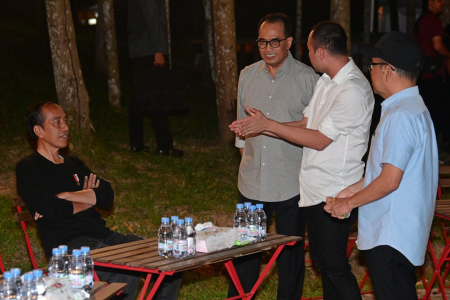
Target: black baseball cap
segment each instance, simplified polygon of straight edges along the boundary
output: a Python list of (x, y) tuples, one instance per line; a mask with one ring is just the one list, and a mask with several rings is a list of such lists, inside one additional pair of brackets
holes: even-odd
[(422, 56), (422, 52), (417, 42), (410, 36), (404, 33), (396, 31), (392, 31), (382, 36), (380, 40), (374, 45), (370, 45), (366, 44), (361, 46), (360, 52), (367, 57), (377, 57), (382, 59), (393, 66), (408, 72), (420, 71), (423, 65)]

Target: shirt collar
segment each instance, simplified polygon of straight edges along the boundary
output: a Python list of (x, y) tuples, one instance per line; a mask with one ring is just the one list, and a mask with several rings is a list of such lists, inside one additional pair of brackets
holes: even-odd
[[(292, 56), (289, 50), (288, 52), (288, 56), (286, 60), (283, 64), (277, 71), (276, 75), (281, 74), (279, 73), (284, 73), (288, 75), (290, 74), (292, 67), (292, 66), (295, 62), (295, 60)], [(266, 70), (266, 62), (265, 64), (264, 60), (259, 69), (258, 72), (260, 72), (264, 70)]]
[(396, 93), (392, 95), (386, 99), (381, 103), (382, 109), (382, 113), (398, 105), (403, 99), (414, 96), (419, 96), (420, 94), (419, 93), (418, 86), (414, 86), (409, 88), (408, 88)]
[(329, 75), (325, 73), (322, 75), (325, 75), (332, 81), (338, 85), (339, 85), (346, 81), (347, 78), (349, 73), (357, 67), (351, 57), (349, 57), (349, 62), (341, 68), (335, 76), (331, 79)]

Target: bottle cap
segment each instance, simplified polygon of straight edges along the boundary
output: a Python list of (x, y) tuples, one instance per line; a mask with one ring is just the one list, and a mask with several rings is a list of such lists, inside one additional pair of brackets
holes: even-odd
[(39, 269), (35, 269), (34, 271), (33, 269), (33, 275), (36, 277), (34, 278), (39, 278), (43, 276), (43, 270)]
[(66, 245), (61, 245), (57, 248), (61, 249), (61, 251), (67, 252), (68, 250), (68, 246)]
[(177, 225), (184, 225), (184, 219), (178, 219), (177, 221)]
[(256, 204), (256, 208), (259, 209), (263, 209), (263, 204)]
[(3, 274), (3, 276), (5, 279), (9, 279), (13, 278), (13, 274), (9, 271), (5, 271)]
[(90, 247), (84, 246), (82, 248), (81, 246), (81, 250), (80, 248), (82, 254), (89, 254), (90, 252)]
[(249, 206), (249, 210), (253, 211), (257, 209), (256, 208), (254, 205), (250, 205), (252, 206)]
[(167, 217), (162, 217), (161, 219), (161, 223), (169, 223), (169, 218)]
[(171, 216), (171, 220), (172, 222), (178, 220), (178, 216)]
[(251, 202), (245, 202), (244, 205), (244, 207), (249, 207), (251, 204), (252, 206)]
[(238, 203), (237, 205), (236, 203), (236, 207), (239, 209), (243, 209), (243, 207), (244, 207), (242, 203)]
[(79, 249), (75, 249), (72, 251), (72, 255), (75, 256), (81, 256), (81, 250)]
[(14, 275), (12, 276), (20, 276), (21, 274), (21, 269), (19, 268), (13, 268), (11, 270), (10, 268), (10, 272)]
[(61, 250), (58, 248), (53, 248), (52, 250), (52, 254), (55, 255), (61, 255)]
[(186, 223), (192, 223), (193, 221), (192, 217), (186, 217), (185, 220)]
[(29, 272), (25, 274), (24, 275), (24, 280), (27, 281), (32, 281), (34, 280), (34, 276), (33, 273)]

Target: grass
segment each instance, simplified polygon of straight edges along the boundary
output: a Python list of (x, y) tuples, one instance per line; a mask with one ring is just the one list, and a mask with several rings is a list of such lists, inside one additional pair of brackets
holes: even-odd
[[(95, 134), (92, 148), (81, 150), (72, 154), (79, 156), (94, 172), (111, 181), (116, 195), (115, 206), (110, 210), (101, 212), (108, 226), (114, 230), (125, 234), (132, 233), (147, 237), (155, 236), (162, 216), (176, 215), (193, 217), (195, 223), (209, 221), (224, 226), (231, 224), (231, 217), (238, 199), (237, 178), (239, 155), (233, 145), (217, 145), (218, 130), (214, 88), (198, 69), (183, 68), (189, 84), (188, 97), (190, 104), (190, 113), (171, 116), (170, 123), (176, 147), (185, 150), (185, 157), (181, 159), (158, 157), (152, 154), (133, 154), (129, 152), (126, 104), (130, 94), (130, 80), (126, 49), (119, 49), (121, 72), (123, 108), (118, 111), (112, 110), (107, 103), (106, 77), (94, 72), (93, 28), (78, 28), (78, 48), (86, 84), (91, 100), (90, 112)], [(11, 198), (16, 195), (15, 166), (20, 159), (32, 153), (26, 139), (25, 112), (31, 104), (45, 100), (56, 101), (50, 50), (46, 42), (36, 38), (34, 30), (26, 25), (14, 23), (2, 23), (0, 27), (0, 33), (4, 38), (4, 46), (0, 47), (0, 102), (1, 106), (0, 113), (0, 214), (0, 253), (6, 268), (19, 267), (29, 271), (31, 267), (20, 227), (16, 224), (11, 207)], [(179, 299), (223, 299), (226, 295), (228, 280), (227, 271), (219, 264), (190, 270), (185, 273)], [(303, 295), (307, 297), (320, 296), (322, 292), (320, 277), (313, 268), (307, 267)], [(277, 273), (273, 268), (271, 276), (262, 283), (257, 299), (276, 299)], [(35, 254), (41, 267), (47, 264), (35, 228), (31, 228), (30, 233)], [(145, 135), (149, 146), (154, 147), (154, 137), (149, 120), (145, 121)], [(361, 279), (364, 273), (359, 272), (357, 277)]]

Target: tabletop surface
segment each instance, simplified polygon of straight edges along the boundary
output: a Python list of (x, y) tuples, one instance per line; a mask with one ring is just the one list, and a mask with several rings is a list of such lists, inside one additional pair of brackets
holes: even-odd
[(91, 255), (95, 262), (106, 263), (112, 263), (118, 265), (169, 272), (173, 271), (177, 272), (197, 267), (231, 259), (237, 257), (247, 255), (276, 247), (279, 245), (301, 240), (301, 237), (280, 235), (278, 234), (272, 234), (267, 236), (267, 240), (242, 246), (238, 246), (209, 253), (201, 253), (197, 252), (195, 256), (182, 259), (170, 258), (163, 258), (158, 255), (157, 246), (158, 238), (152, 238), (134, 242), (92, 250)]

